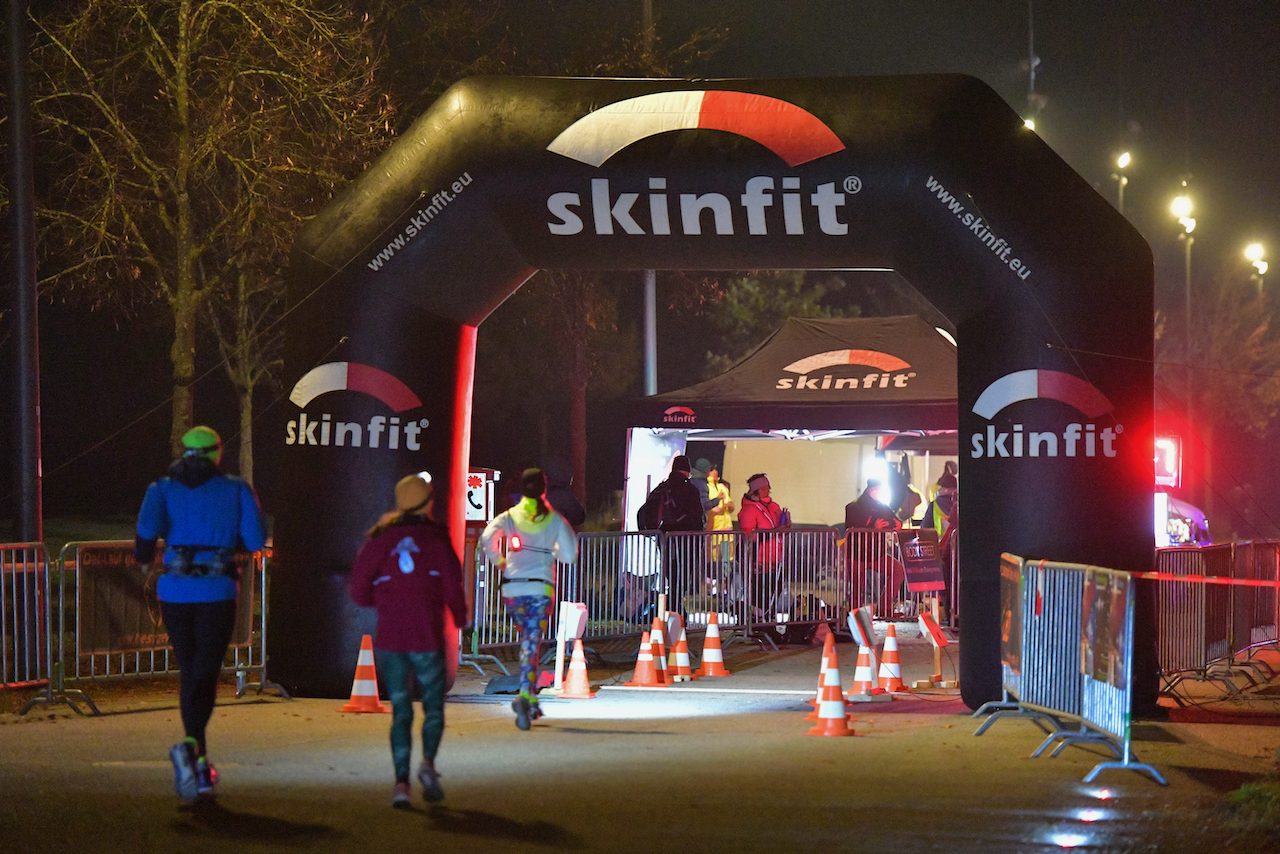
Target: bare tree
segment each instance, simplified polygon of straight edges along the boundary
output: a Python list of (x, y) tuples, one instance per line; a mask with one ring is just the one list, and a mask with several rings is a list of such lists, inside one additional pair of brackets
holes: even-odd
[(1271, 308), (1265, 296), (1238, 270), (1222, 270), (1199, 289), (1187, 347), (1186, 325), (1157, 314), (1155, 344), (1157, 405), (1185, 420), (1188, 440), (1202, 451), (1204, 462), (1201, 474), (1202, 506), (1211, 516), (1216, 513), (1214, 493), (1227, 494), (1232, 489), (1224, 483), (1215, 483), (1215, 456), (1222, 453), (1214, 437), (1227, 423), (1247, 434), (1261, 438), (1269, 432), (1280, 409), (1280, 338), (1271, 325)]
[(231, 298), (233, 320), (216, 326), (243, 403), (274, 358), (268, 339), (260, 342), (262, 310), (275, 308), (276, 275), (297, 221), (326, 202), (334, 186), (359, 169), (366, 154), (389, 133), (389, 105), (374, 92), (375, 53), (366, 26), (332, 5), (304, 0), (134, 0), (88, 0), (38, 18), (32, 59), (37, 141), (53, 175), (41, 193), (41, 249), (46, 287), (83, 295), (94, 304), (127, 304), (159, 299), (166, 304), (173, 321), (171, 442), (175, 451), (192, 421), (198, 325), (203, 313)]

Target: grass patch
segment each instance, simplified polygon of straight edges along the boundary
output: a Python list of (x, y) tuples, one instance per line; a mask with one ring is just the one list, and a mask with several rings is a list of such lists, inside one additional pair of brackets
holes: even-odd
[(1227, 806), (1231, 815), (1236, 822), (1250, 829), (1280, 831), (1280, 779), (1271, 779), (1246, 784), (1227, 795)]

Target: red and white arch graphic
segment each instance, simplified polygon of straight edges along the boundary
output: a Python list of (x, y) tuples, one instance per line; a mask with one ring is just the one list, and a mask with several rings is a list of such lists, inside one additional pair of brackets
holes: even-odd
[(326, 393), (343, 390), (364, 393), (381, 401), (397, 413), (422, 406), (421, 400), (402, 381), (382, 370), (365, 364), (349, 362), (334, 362), (317, 366), (305, 374), (293, 387), (289, 399), (300, 408), (304, 408), (315, 398)]
[(1057, 371), (1029, 369), (1008, 374), (992, 383), (983, 391), (971, 411), (989, 420), (1006, 407), (1014, 403), (1031, 399), (1050, 399), (1062, 402), (1073, 407), (1089, 418), (1095, 418), (1113, 410), (1112, 404), (1098, 389), (1086, 381), (1072, 375)]
[(748, 93), (711, 90), (656, 93), (623, 100), (597, 109), (570, 125), (546, 149), (550, 151), (598, 167), (623, 148), (639, 140), (664, 132), (695, 129), (721, 130), (749, 138), (772, 150), (789, 166), (795, 166), (844, 149), (844, 145), (827, 125), (807, 111), (786, 101)]
[(843, 349), (824, 352), (801, 359), (784, 367), (785, 371), (801, 374), (810, 374), (825, 368), (846, 365), (860, 365), (876, 368), (885, 372), (905, 369), (912, 367), (909, 363), (895, 356), (878, 351), (851, 349)]

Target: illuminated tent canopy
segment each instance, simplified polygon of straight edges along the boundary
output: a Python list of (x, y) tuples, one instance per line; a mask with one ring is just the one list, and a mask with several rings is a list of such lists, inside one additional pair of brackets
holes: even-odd
[(686, 388), (638, 400), (632, 406), (632, 425), (638, 427), (683, 427), (704, 429), (917, 430), (955, 430), (958, 424), (956, 404), (956, 347), (943, 333), (915, 315), (883, 318), (813, 319), (792, 318), (744, 358), (720, 375)]

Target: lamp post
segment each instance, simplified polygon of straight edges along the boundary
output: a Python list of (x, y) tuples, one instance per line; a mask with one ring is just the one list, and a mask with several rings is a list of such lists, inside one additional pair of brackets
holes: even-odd
[(1177, 238), (1185, 244), (1185, 280), (1186, 342), (1188, 359), (1190, 355), (1191, 325), (1191, 309), (1192, 247), (1194, 243), (1194, 238), (1192, 234), (1196, 226), (1196, 221), (1191, 215), (1194, 207), (1189, 196), (1181, 195), (1175, 198), (1171, 205), (1171, 210), (1184, 230)]
[(1117, 171), (1111, 174), (1111, 178), (1117, 182), (1118, 188), (1118, 212), (1123, 215), (1124, 211), (1124, 192), (1128, 182), (1128, 178), (1123, 171), (1131, 163), (1131, 156), (1129, 152), (1125, 151), (1118, 156), (1116, 161)]
[(1244, 250), (1244, 255), (1257, 272), (1250, 277), (1256, 281), (1259, 297), (1263, 292), (1263, 280), (1268, 268), (1268, 262), (1264, 260), (1265, 250), (1261, 243), (1255, 242), (1247, 245)]

